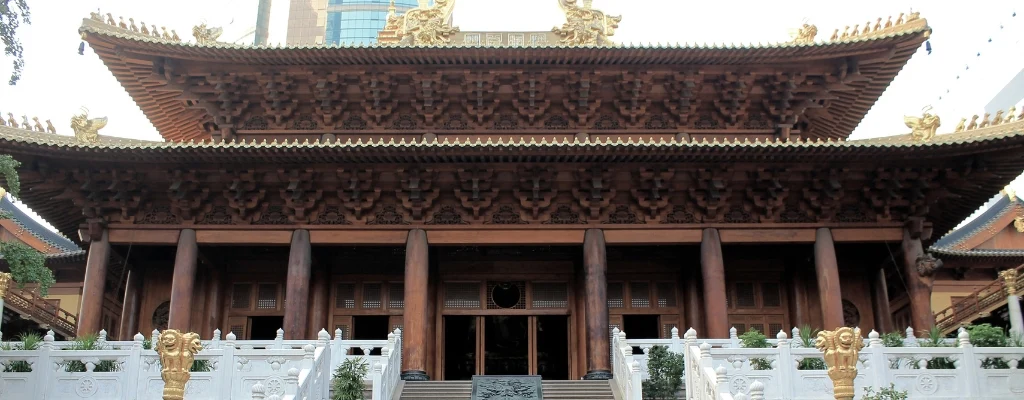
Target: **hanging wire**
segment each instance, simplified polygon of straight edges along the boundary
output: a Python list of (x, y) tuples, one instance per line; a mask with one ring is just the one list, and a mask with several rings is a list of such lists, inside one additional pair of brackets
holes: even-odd
[[(1001, 32), (1005, 32), (1006, 23), (1000, 22), (996, 35), (1001, 35)], [(929, 39), (925, 44), (926, 51), (929, 56), (932, 52), (932, 47)], [(994, 35), (989, 35), (985, 43), (993, 43), (997, 37)], [(940, 103), (947, 97), (941, 94), (936, 97)], [(948, 86), (944, 91), (947, 96), (951, 91), (952, 86)], [(976, 51), (976, 58), (980, 59), (982, 55), (982, 51)], [(964, 71), (970, 71), (970, 63), (965, 64)], [(956, 81), (960, 80), (963, 74), (958, 74), (954, 77)], [(1011, 13), (1011, 18), (1016, 18), (1016, 12), (1014, 9)], [(956, 84), (957, 82), (952, 82)]]

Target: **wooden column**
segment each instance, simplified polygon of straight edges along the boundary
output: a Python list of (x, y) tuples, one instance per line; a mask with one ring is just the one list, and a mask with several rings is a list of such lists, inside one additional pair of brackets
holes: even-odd
[(198, 249), (195, 230), (190, 229), (183, 229), (179, 235), (172, 282), (168, 328), (187, 332), (191, 329), (190, 325), (194, 286), (196, 274), (198, 257)]
[(596, 229), (589, 229), (585, 232), (583, 248), (583, 261), (585, 278), (586, 306), (586, 332), (588, 353), (587, 364), (587, 372), (583, 379), (604, 380), (612, 378), (609, 359), (610, 337), (607, 298), (607, 290), (606, 273), (607, 267), (605, 238), (602, 230)]
[(804, 325), (812, 324), (808, 317), (808, 298), (804, 270), (795, 268), (791, 270), (790, 277), (791, 306), (792, 324), (798, 328)]
[(430, 328), (429, 317), (429, 263), (428, 244), (426, 232), (421, 229), (414, 229), (409, 232), (407, 239), (404, 289), (405, 293), (404, 299), (403, 334), (403, 356), (404, 368), (402, 374), (402, 380), (419, 381), (429, 380), (427, 373), (427, 347), (432, 346), (433, 340), (428, 337)]
[(879, 332), (886, 333), (893, 331), (893, 323), (892, 314), (890, 310), (889, 299), (887, 291), (887, 284), (885, 268), (878, 268), (877, 272), (873, 274), (872, 285), (872, 298), (874, 310), (876, 327)]
[(698, 333), (699, 337), (706, 337), (703, 324), (704, 315), (702, 310), (704, 309), (700, 290), (700, 273), (695, 269), (691, 269), (686, 278), (686, 294), (685, 299), (686, 303), (685, 307), (686, 313), (686, 327), (680, 327), (680, 335), (682, 336), (689, 328), (693, 328)]
[(131, 340), (136, 333), (140, 333), (138, 325), (139, 310), (141, 305), (143, 274), (142, 268), (132, 263), (127, 279), (118, 335), (118, 340)]
[(722, 339), (729, 337), (729, 329), (726, 299), (726, 287), (723, 255), (722, 255), (720, 235), (717, 229), (710, 228), (703, 231), (701, 247), (701, 266), (703, 281), (703, 288), (705, 325), (708, 338)]
[(833, 330), (844, 325), (841, 291), (838, 270), (838, 266), (833, 239), (830, 229), (826, 228), (819, 228), (816, 232), (814, 250), (815, 268), (822, 310), (824, 330)]
[[(213, 266), (207, 269), (208, 274), (205, 312), (207, 312), (203, 319), (202, 332), (200, 332), (201, 337), (205, 337), (212, 334), (214, 330), (219, 329), (222, 324), (223, 314), (222, 315), (223, 301), (223, 297), (225, 292), (222, 268), (219, 266)], [(222, 332), (222, 338), (227, 334)]]
[(85, 275), (83, 285), (83, 291), (77, 323), (77, 336), (81, 336), (98, 333), (100, 329), (104, 297), (105, 285), (110, 248), (107, 230), (103, 229), (100, 238), (92, 240), (89, 247)]
[(328, 265), (323, 265), (313, 269), (312, 291), (310, 297), (310, 301), (309, 324), (307, 333), (314, 338), (321, 329), (325, 329), (333, 335), (333, 330), (328, 328), (329, 298), (329, 286), (331, 278)]
[(292, 235), (287, 274), (284, 325), (284, 336), (286, 340), (297, 340), (308, 339), (306, 330), (308, 324), (309, 288), (310, 283), (312, 258), (309, 232), (303, 228), (294, 231)]
[(905, 228), (902, 242), (903, 258), (903, 275), (906, 280), (912, 316), (912, 326), (919, 336), (926, 333), (934, 324), (934, 316), (931, 309), (931, 295), (933, 280), (932, 272), (938, 266), (934, 264), (937, 260), (925, 256), (919, 234), (915, 235), (909, 230)]

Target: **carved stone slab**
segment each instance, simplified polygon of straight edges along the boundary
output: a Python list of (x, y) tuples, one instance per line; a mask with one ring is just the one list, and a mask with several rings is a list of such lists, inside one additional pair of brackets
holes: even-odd
[(542, 378), (539, 376), (474, 376), (472, 380), (472, 391), (471, 400), (542, 400)]

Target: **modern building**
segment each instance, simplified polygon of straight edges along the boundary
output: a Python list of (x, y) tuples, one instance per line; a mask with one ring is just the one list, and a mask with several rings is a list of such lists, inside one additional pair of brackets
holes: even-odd
[[(99, 331), (105, 292), (124, 289), (120, 338), (162, 327), (195, 332), (231, 331), (230, 340), (269, 339), (283, 326), (282, 340), (315, 338), (325, 328), (344, 339), (381, 339), (401, 327), (402, 376), (407, 380), (465, 380), (477, 375), (539, 375), (548, 380), (611, 379), (610, 332), (618, 327), (634, 338), (666, 338), (678, 327), (692, 327), (701, 338), (726, 339), (731, 330), (777, 332), (796, 326), (894, 331), (892, 297), (906, 298), (907, 323), (922, 332), (934, 325), (931, 300), (937, 261), (923, 250), (969, 215), (1024, 169), (1024, 122), (1018, 120), (937, 137), (933, 115), (907, 119), (914, 133), (848, 141), (851, 132), (932, 31), (917, 13), (898, 16), (895, 23), (826, 40), (724, 48), (698, 46), (618, 47), (609, 40), (620, 19), (564, 0), (567, 23), (548, 32), (460, 32), (449, 24), (451, 0), (434, 5), (397, 15), (380, 34), (381, 46), (251, 48), (210, 44), (188, 45), (139, 35), (105, 23), (99, 15), (85, 20), (79, 32), (163, 135), (164, 141), (119, 140), (84, 129), (75, 138), (0, 126), (0, 147), (22, 163), (23, 201), (89, 251), (78, 333)], [(109, 254), (126, 258), (127, 281), (118, 281)], [(632, 371), (636, 364), (618, 364), (615, 371)]]
[(398, 13), (403, 13), (417, 6), (418, 0), (291, 0), (287, 36), (287, 45), (368, 45), (376, 42), (378, 32), (384, 27), (389, 8), (392, 4)]

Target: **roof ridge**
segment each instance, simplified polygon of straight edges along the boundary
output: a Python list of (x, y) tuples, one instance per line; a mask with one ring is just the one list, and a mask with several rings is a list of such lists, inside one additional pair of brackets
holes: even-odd
[(60, 234), (52, 231), (36, 221), (12, 201), (5, 196), (0, 201), (0, 209), (11, 212), (11, 220), (27, 232), (44, 243), (56, 249), (61, 250), (61, 254), (66, 254), (76, 252), (81, 250), (74, 242)]

